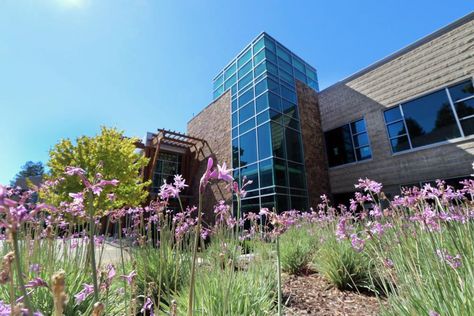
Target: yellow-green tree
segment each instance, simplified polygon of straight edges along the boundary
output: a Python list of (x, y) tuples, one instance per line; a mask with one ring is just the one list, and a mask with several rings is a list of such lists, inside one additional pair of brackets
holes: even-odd
[(71, 201), (69, 194), (83, 191), (83, 185), (78, 177), (64, 177), (64, 172), (67, 166), (79, 167), (85, 170), (87, 179), (92, 182), (96, 174), (100, 173), (105, 180), (119, 179), (119, 186), (107, 189), (114, 192), (115, 197), (112, 201), (107, 198), (107, 191), (103, 192), (97, 202), (96, 208), (100, 211), (113, 207), (134, 206), (144, 201), (148, 194), (146, 187), (150, 182), (143, 182), (140, 174), (141, 168), (147, 165), (149, 159), (136, 152), (136, 145), (137, 139), (125, 137), (122, 131), (112, 128), (102, 127), (100, 134), (93, 137), (83, 136), (77, 138), (75, 144), (69, 139), (63, 139), (49, 151), (50, 160), (46, 163), (50, 170), (48, 178), (53, 179), (64, 178), (52, 191), (41, 196), (50, 203), (57, 205), (62, 201)]

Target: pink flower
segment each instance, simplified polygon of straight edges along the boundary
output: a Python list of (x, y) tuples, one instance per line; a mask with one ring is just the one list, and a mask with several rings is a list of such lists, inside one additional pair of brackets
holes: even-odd
[(128, 284), (131, 285), (134, 279), (137, 275), (136, 271), (135, 270), (131, 271), (128, 275), (121, 275), (121, 278), (125, 279)]
[(213, 159), (210, 157), (209, 157), (206, 170), (202, 177), (200, 181), (200, 192), (203, 193), (205, 189), (205, 188), (211, 179), (216, 179), (218, 175), (217, 171), (212, 169), (213, 167)]
[(217, 179), (222, 180), (231, 184), (234, 179), (230, 174), (232, 170), (233, 169), (227, 169), (226, 163), (224, 162), (221, 167), (218, 163), (217, 167), (218, 171), (217, 169), (218, 174), (217, 175)]
[(141, 311), (145, 316), (147, 309), (149, 312), (149, 314), (147, 315), (154, 316), (154, 310), (153, 305), (154, 305), (152, 301), (149, 297), (147, 297), (141, 310)]
[(84, 289), (80, 292), (75, 295), (74, 295), (76, 302), (76, 304), (79, 304), (85, 300), (88, 296), (94, 292), (94, 288), (93, 286), (88, 284), (84, 284)]
[(453, 257), (444, 249), (441, 250), (437, 248), (436, 253), (440, 260), (445, 262), (454, 269), (455, 269), (459, 268), (462, 264), (461, 259), (461, 255), (459, 254)]
[(185, 183), (185, 179), (182, 178), (182, 175), (175, 175), (174, 177), (174, 181), (173, 185), (179, 190), (183, 190), (186, 187), (188, 187), (187, 183), (186, 185)]
[(361, 179), (357, 180), (360, 182), (356, 185), (355, 184), (355, 188), (359, 188), (364, 190), (365, 192), (369, 192), (376, 193), (376, 194), (380, 193), (382, 188), (382, 184), (366, 178), (367, 179)]
[(25, 288), (31, 288), (44, 287), (48, 287), (48, 284), (42, 279), (38, 277), (37, 277), (28, 282), (25, 286)]
[(364, 248), (365, 244), (365, 241), (357, 236), (357, 234), (352, 234), (350, 235), (352, 248), (357, 252), (361, 252)]
[(77, 175), (85, 175), (85, 171), (82, 168), (69, 166), (65, 168), (67, 169), (66, 170), (65, 173), (70, 176)]

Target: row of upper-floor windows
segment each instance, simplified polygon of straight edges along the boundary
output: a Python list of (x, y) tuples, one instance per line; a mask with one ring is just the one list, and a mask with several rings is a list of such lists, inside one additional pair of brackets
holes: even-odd
[(472, 81), (473, 80), (469, 79), (453, 86), (444, 88), (407, 102), (402, 103), (395, 107), (384, 112), (384, 117), (391, 146), (393, 153), (399, 152), (474, 134), (474, 91)]
[[(392, 152), (397, 153), (429, 145), (447, 141), (451, 139), (470, 136), (474, 134), (474, 95), (473, 80), (469, 79), (457, 84), (441, 89), (409, 101), (400, 104), (383, 112), (387, 132)], [(364, 118), (362, 119), (325, 132), (326, 149), (329, 167), (366, 160), (372, 157), (369, 139)]]

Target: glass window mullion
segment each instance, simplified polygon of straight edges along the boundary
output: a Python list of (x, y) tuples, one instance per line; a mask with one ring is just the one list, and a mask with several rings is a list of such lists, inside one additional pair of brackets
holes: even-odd
[(399, 107), (402, 118), (406, 132), (410, 147), (411, 150), (413, 147), (411, 142), (411, 138), (409, 134), (409, 130), (408, 130), (404, 114), (403, 109), (401, 105), (400, 103)]
[(446, 86), (445, 91), (447, 95), (452, 111), (453, 111), (455, 120), (459, 130), (460, 130), (461, 136), (461, 137), (465, 137), (465, 135), (462, 127), (453, 102), (448, 88)]
[(353, 150), (355, 161), (358, 161), (357, 157), (356, 152), (353, 136), (352, 127), (351, 128), (351, 123), (348, 124), (350, 131), (351, 137), (351, 141), (353, 149)]

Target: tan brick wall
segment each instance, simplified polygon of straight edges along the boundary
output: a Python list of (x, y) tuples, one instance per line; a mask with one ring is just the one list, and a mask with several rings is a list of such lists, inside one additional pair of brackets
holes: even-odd
[[(214, 164), (226, 162), (230, 169), (232, 156), (231, 149), (231, 133), (230, 102), (231, 94), (229, 90), (219, 98), (205, 108), (201, 112), (188, 122), (187, 129), (187, 133), (192, 136), (206, 140), (207, 144), (198, 155), (199, 165), (197, 173), (194, 175), (192, 192), (196, 192), (193, 203), (197, 205), (197, 195), (200, 178), (206, 169), (208, 157), (214, 158)], [(212, 218), (213, 207), (218, 201), (223, 199), (229, 201), (232, 197), (222, 182), (218, 184), (212, 184), (206, 191), (205, 197), (203, 201), (203, 207), (207, 219)]]
[(471, 174), (471, 164), (474, 159), (474, 139), (467, 139), (457, 143), (447, 144), (396, 155), (392, 155), (383, 117), (383, 110), (420, 95), (473, 76), (474, 72), (474, 23), (472, 19), (466, 23), (431, 40), (397, 57), (358, 77), (334, 85), (318, 94), (324, 131), (330, 130), (365, 116), (373, 156), (372, 160), (354, 164), (336, 167), (329, 170), (331, 190), (335, 193), (353, 190), (353, 185), (359, 177), (368, 177), (384, 183), (388, 190), (395, 193), (399, 184), (439, 178), (448, 178)]
[(327, 166), (325, 152), (324, 139), (322, 131), (321, 118), (318, 101), (318, 97), (316, 92), (305, 84), (297, 80), (296, 86), (298, 101), (303, 148), (305, 156), (304, 160), (306, 172), (309, 206), (315, 208), (320, 199), (321, 194), (329, 194), (329, 183)]

